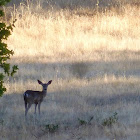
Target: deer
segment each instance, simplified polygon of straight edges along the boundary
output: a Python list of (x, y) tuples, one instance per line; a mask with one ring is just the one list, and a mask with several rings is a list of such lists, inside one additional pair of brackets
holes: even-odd
[(34, 112), (36, 115), (36, 109), (38, 104), (38, 108), (39, 114), (40, 116), (40, 108), (41, 104), (47, 93), (47, 89), (48, 87), (52, 82), (52, 80), (51, 80), (47, 83), (43, 83), (39, 80), (37, 80), (40, 85), (42, 85), (42, 91), (37, 91), (29, 90), (25, 91), (25, 93), (23, 94), (25, 106), (25, 117), (26, 117), (29, 110), (33, 103), (34, 105), (35, 103), (35, 112)]

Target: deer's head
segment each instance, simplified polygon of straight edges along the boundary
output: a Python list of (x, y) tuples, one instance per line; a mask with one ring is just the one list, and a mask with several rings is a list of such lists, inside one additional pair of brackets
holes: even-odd
[(48, 85), (49, 85), (53, 82), (52, 81), (51, 79), (48, 83), (43, 83), (39, 80), (37, 80), (40, 85), (42, 85), (43, 89), (43, 91), (45, 91), (46, 93)]

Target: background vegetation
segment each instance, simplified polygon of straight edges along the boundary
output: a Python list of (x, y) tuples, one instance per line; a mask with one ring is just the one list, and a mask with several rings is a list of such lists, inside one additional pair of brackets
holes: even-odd
[[(16, 18), (15, 28), (13, 33), (7, 41), (9, 48), (14, 50), (15, 54), (11, 59), (11, 63), (19, 66), (19, 70), (13, 79), (7, 78), (6, 82), (7, 92), (0, 100), (0, 130), (1, 132), (0, 139), (8, 139), (12, 140), (19, 139), (37, 139), (46, 140), (46, 138), (50, 140), (71, 140), (82, 139), (91, 140), (95, 139), (100, 140), (119, 139), (130, 140), (134, 139), (139, 140), (140, 118), (140, 67), (140, 13), (139, 0), (105, 0), (101, 1), (87, 0), (61, 0), (53, 1), (49, 0), (25, 1), (21, 2), (14, 0), (4, 9), (6, 13), (4, 20), (8, 23)], [(34, 107), (30, 110), (27, 123), (24, 119), (24, 109), (23, 94), (26, 89), (41, 90), (41, 88), (37, 83), (37, 79), (44, 81), (53, 80), (52, 85), (49, 87), (47, 96), (42, 104), (41, 110), (42, 110), (41, 118), (33, 116)]]

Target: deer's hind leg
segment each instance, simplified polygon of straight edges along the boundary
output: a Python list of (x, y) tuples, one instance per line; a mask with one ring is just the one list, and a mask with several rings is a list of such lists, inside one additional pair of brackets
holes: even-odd
[(25, 100), (25, 111), (27, 108), (27, 102)]
[(27, 116), (28, 111), (30, 108), (32, 104), (28, 104), (28, 105), (25, 110), (25, 116)]
[(27, 113), (26, 114), (27, 106), (27, 102), (25, 100), (25, 117)]

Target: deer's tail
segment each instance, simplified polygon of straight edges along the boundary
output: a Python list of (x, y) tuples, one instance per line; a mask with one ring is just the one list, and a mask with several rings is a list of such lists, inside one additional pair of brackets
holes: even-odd
[(25, 106), (25, 110), (27, 107), (27, 98), (28, 96), (26, 92), (23, 94)]
[(27, 91), (23, 94), (24, 100), (26, 103), (27, 101), (27, 100), (29, 96), (29, 93), (28, 95)]

